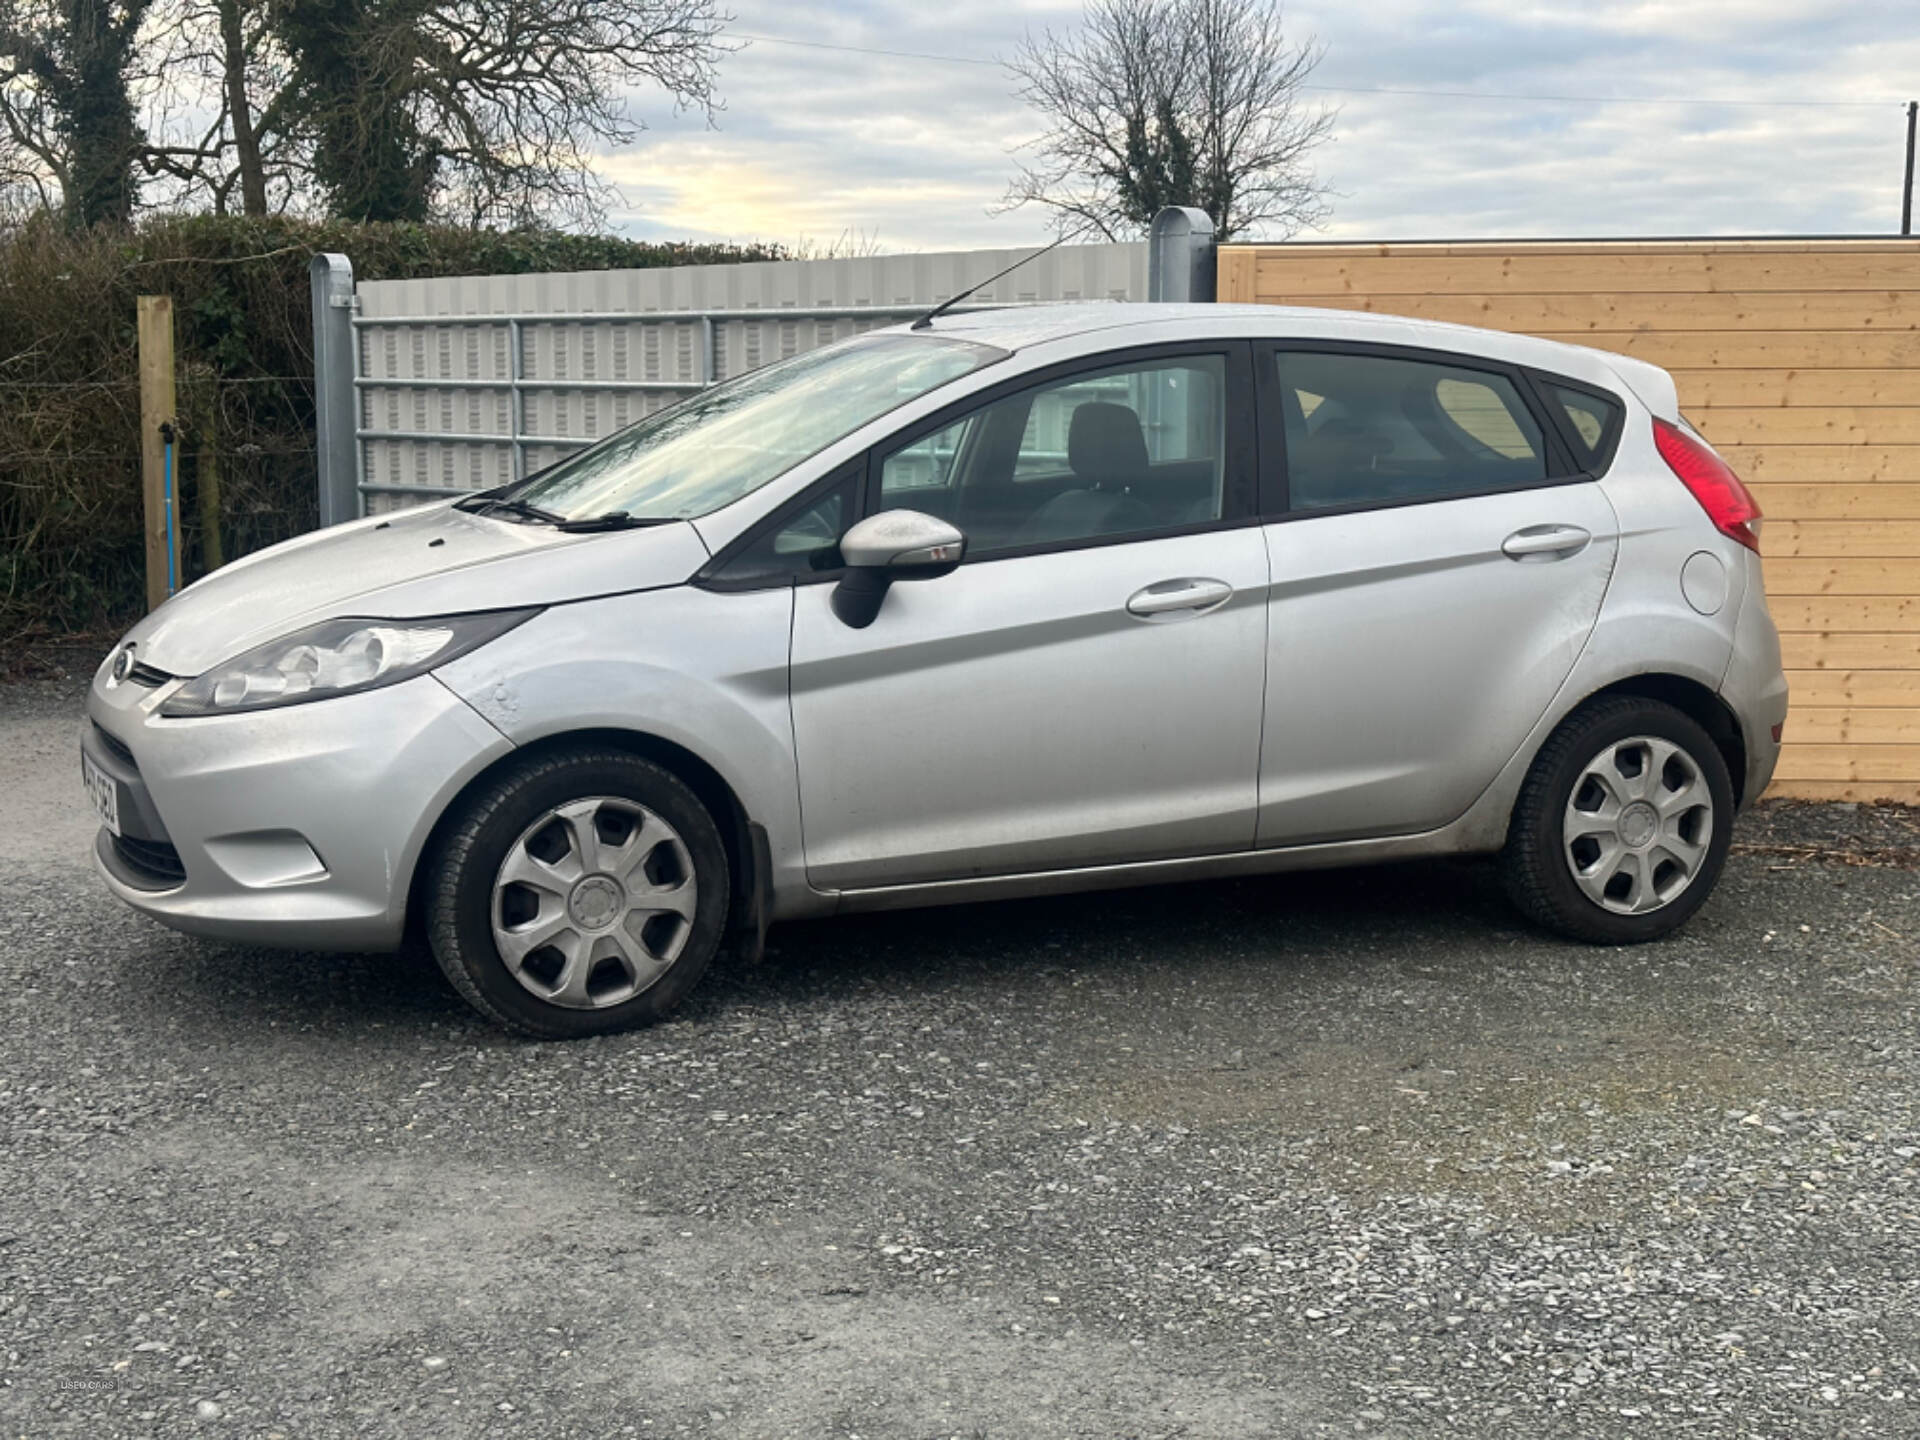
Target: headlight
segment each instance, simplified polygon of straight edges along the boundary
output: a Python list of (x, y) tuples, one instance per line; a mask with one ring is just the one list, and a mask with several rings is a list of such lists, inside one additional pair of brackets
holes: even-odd
[(332, 619), (262, 645), (201, 674), (177, 690), (159, 709), (162, 717), (179, 718), (244, 712), (289, 705), (372, 689), (410, 679), (475, 648), (530, 618), (537, 610), (529, 609), (414, 620)]

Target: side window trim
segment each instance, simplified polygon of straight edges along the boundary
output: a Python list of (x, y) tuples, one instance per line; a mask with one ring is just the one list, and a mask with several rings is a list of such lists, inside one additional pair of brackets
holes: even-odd
[[(1260, 457), (1260, 512), (1262, 524), (1334, 516), (1589, 482), (1594, 478), (1579, 466), (1549, 402), (1537, 391), (1528, 368), (1489, 357), (1430, 348), (1386, 343), (1309, 338), (1256, 340), (1255, 367), (1259, 390), (1256, 418)], [(1439, 495), (1360, 501), (1350, 505), (1294, 508), (1288, 480), (1284, 415), (1281, 408), (1279, 358), (1284, 353), (1334, 354), (1377, 357), (1484, 372), (1507, 379), (1539, 429), (1546, 447), (1544, 479)]]
[(1170, 527), (1008, 548), (965, 560), (968, 566), (1037, 555), (1116, 545), (1258, 524), (1258, 406), (1253, 395), (1253, 341), (1228, 337), (1220, 340), (1177, 341), (1101, 352), (1030, 371), (973, 394), (899, 432), (869, 450), (858, 518), (874, 513), (879, 503), (880, 476), (886, 457), (1016, 394), (1070, 382), (1076, 377), (1192, 356), (1222, 356), (1226, 359), (1225, 456), (1221, 518)]

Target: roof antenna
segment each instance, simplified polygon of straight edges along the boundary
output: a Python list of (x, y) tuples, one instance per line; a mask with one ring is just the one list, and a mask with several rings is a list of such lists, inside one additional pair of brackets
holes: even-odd
[(1072, 231), (1063, 233), (1052, 242), (940, 303), (912, 322), (910, 329), (916, 331), (931, 327), (933, 321), (973, 294), (1072, 239), (1086, 232), (1091, 226), (1082, 226)]

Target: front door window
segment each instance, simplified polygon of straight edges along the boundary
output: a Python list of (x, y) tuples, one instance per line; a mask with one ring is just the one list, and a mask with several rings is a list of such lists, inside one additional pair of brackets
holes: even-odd
[(1154, 361), (1086, 374), (1005, 397), (884, 457), (880, 469), (878, 509), (912, 508), (950, 519), (967, 533), (971, 557), (1154, 533), (1220, 520), (1225, 510), (1227, 358), (1200, 354)]

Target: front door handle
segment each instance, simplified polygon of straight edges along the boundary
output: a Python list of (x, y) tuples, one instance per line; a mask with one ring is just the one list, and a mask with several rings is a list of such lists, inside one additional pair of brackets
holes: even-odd
[(1542, 561), (1569, 558), (1583, 551), (1592, 540), (1591, 532), (1581, 527), (1568, 524), (1545, 524), (1526, 527), (1508, 536), (1501, 547), (1504, 554), (1517, 561)]
[(1233, 594), (1233, 588), (1224, 581), (1201, 577), (1183, 577), (1154, 583), (1137, 591), (1128, 599), (1126, 609), (1134, 616), (1147, 619), (1205, 613), (1225, 603)]

